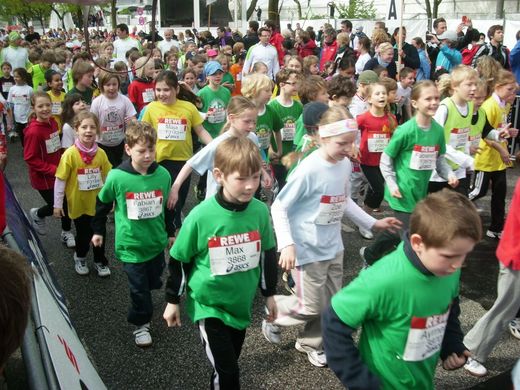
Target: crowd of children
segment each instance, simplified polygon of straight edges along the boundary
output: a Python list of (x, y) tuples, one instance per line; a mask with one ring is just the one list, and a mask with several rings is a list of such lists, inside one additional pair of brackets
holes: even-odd
[[(459, 323), (458, 284), (464, 259), (482, 237), (481, 221), (471, 201), (483, 197), (492, 183), (491, 224), (484, 235), (501, 239), (505, 218), (506, 172), (511, 163), (507, 141), (519, 132), (508, 123), (508, 114), (518, 86), (512, 72), (498, 70), (491, 80), (469, 66), (457, 65), (444, 79), (446, 95), (443, 99), (435, 82), (426, 79), (415, 84), (416, 71), (407, 67), (395, 69), (392, 46), (382, 42), (374, 61), (368, 58), (369, 42), (360, 40), (363, 69), (345, 54), (329, 73), (319, 74), (318, 57), (287, 56), (280, 61), (250, 63), (261, 51), (247, 57), (241, 48), (207, 47), (201, 51), (189, 40), (183, 47), (161, 44), (161, 49), (132, 47), (122, 54), (119, 43), (117, 58), (111, 43), (101, 45), (93, 60), (83, 52), (70, 56), (58, 50), (45, 51), (30, 72), (2, 63), (2, 111), (5, 115), (5, 134), (21, 140), (32, 186), (46, 203), (29, 211), (29, 218), (38, 234), (46, 234), (45, 219), (52, 215), (61, 219), (63, 244), (76, 250), (72, 257), (77, 275), (88, 275), (87, 254), (93, 245), (94, 269), (100, 277), (110, 276), (110, 254), (105, 253), (106, 223), (112, 212), (115, 223), (115, 255), (128, 277), (131, 305), (126, 319), (135, 326), (134, 339), (137, 347), (151, 346), (152, 290), (161, 288), (163, 271), (168, 263), (164, 318), (169, 326), (180, 326), (180, 301), (184, 293), (187, 314), (197, 326), (212, 368), (212, 388), (239, 388), (238, 360), (252, 315), (252, 304), (258, 285), (266, 299), (266, 316), (261, 329), (268, 342), (280, 344), (282, 327), (304, 324), (294, 346), (316, 367), (330, 366), (348, 388), (432, 388), (435, 365), (440, 356), (446, 370), (464, 366), (473, 375), (483, 375), (488, 349), (470, 358), (483, 336), (478, 328), (469, 335), (466, 349)], [(344, 216), (357, 225), (363, 238), (376, 240), (359, 251), (367, 269), (342, 290), (344, 251), (341, 229)], [(182, 218), (193, 170), (202, 177), (194, 189), (201, 203)], [(281, 268), (291, 295), (277, 295), (277, 267)], [(494, 328), (496, 334), (516, 313), (518, 304)], [(352, 332), (363, 327), (359, 350), (353, 345)], [(394, 216), (376, 220), (387, 204)], [(511, 330), (520, 339), (520, 322), (512, 321)], [(267, 40), (269, 29), (259, 29), (259, 39)], [(520, 253), (508, 254), (516, 265)], [(507, 269), (511, 259), (501, 257)]]

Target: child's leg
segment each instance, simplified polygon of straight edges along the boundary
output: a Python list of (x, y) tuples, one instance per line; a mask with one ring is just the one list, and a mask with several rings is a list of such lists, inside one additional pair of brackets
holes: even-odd
[(92, 229), (90, 226), (91, 216), (83, 215), (73, 220), (76, 230), (76, 246), (75, 250), (77, 258), (85, 258), (87, 255), (90, 247), (90, 243), (92, 236)]
[(210, 389), (240, 389), (238, 360), (246, 334), (246, 330), (240, 330), (232, 328), (224, 324), (220, 319), (212, 318), (207, 318), (198, 322), (202, 342), (209, 360), (213, 366), (214, 370), (211, 377)]
[(107, 146), (100, 144), (98, 144), (99, 147), (104, 150), (110, 163), (112, 164), (113, 168), (117, 167), (121, 164), (124, 152), (124, 142), (121, 143), (121, 144), (113, 147)]
[(497, 294), (497, 298), (492, 307), (474, 326), (467, 334), (464, 339), (464, 343), (471, 351), (475, 359), (482, 363), (486, 361), (487, 358), (506, 329), (509, 322), (515, 315), (520, 307), (520, 271), (514, 271), (500, 264), (500, 269), (498, 279)]
[(493, 232), (501, 232), (504, 226), (505, 210), (505, 202), (507, 187), (506, 170), (492, 172), (491, 179), (492, 185), (491, 208), (491, 222), (489, 230)]
[(66, 197), (64, 197), (63, 204), (63, 209), (64, 215), (65, 216), (61, 217), (61, 221), (62, 231), (69, 232), (71, 229), (72, 222), (68, 215), (68, 207)]
[[(186, 199), (188, 195), (190, 186), (191, 176), (189, 176), (180, 187), (178, 200), (175, 207), (173, 211), (173, 217), (174, 225), (175, 229), (180, 229), (182, 225), (181, 218), (181, 212), (184, 206)], [(172, 182), (173, 183), (184, 165), (186, 161), (179, 161), (163, 160), (160, 164), (167, 169), (170, 174)]]
[(373, 166), (361, 165), (361, 168), (369, 184), (366, 194), (365, 199), (365, 205), (372, 209), (377, 209), (379, 208), (384, 197), (384, 179), (378, 166)]
[(153, 307), (148, 275), (147, 274), (147, 266), (146, 262), (142, 263), (131, 263), (123, 262), (123, 268), (127, 275), (129, 284), (131, 304), (127, 317), (128, 322), (137, 326), (141, 326), (150, 322), (153, 314)]
[(45, 190), (38, 190), (41, 196), (44, 200), (46, 204), (38, 209), (37, 214), (38, 218), (43, 218), (48, 217), (53, 215), (54, 195), (54, 190), (52, 189), (49, 189)]
[(485, 196), (487, 192), (491, 176), (490, 172), (479, 171), (475, 171), (475, 177), (474, 186), (472, 190), (468, 195), (469, 199), (473, 201)]
[(21, 123), (15, 122), (14, 125), (14, 130), (18, 135), (21, 141), (22, 148), (24, 145), (24, 130), (27, 125), (26, 123)]

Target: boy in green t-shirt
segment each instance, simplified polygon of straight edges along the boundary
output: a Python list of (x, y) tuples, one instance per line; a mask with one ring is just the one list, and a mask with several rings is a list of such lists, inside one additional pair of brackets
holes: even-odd
[(52, 65), (56, 61), (55, 58), (54, 51), (50, 50), (43, 51), (40, 61), (40, 63), (32, 66), (30, 72), (32, 74), (32, 78), (33, 88), (35, 92), (42, 89), (47, 86), (45, 75), (46, 71), (50, 69)]
[[(471, 355), (463, 343), (463, 335), (458, 318), (460, 313), (459, 300), (460, 269), (467, 255), (481, 239), (482, 231), (480, 218), (473, 204), (464, 196), (454, 191), (443, 189), (418, 203), (410, 219), (410, 229), (397, 249), (360, 274), (357, 278), (335, 295), (322, 318), (323, 341), (329, 367), (334, 371), (345, 387), (360, 389), (434, 389), (433, 379), (438, 358), (442, 358), (444, 370), (453, 370), (462, 367)], [(357, 350), (351, 336), (359, 327), (363, 329)]]
[(92, 222), (93, 232), (92, 242), (94, 246), (101, 246), (105, 234), (107, 217), (115, 202), (115, 256), (123, 262), (123, 268), (127, 275), (129, 284), (131, 303), (127, 318), (128, 322), (136, 326), (134, 333), (136, 346), (146, 347), (151, 345), (150, 324), (153, 312), (151, 290), (162, 288), (161, 276), (165, 265), (164, 249), (173, 243), (174, 231), (171, 213), (164, 213), (171, 186), (171, 179), (167, 170), (155, 162), (156, 133), (152, 126), (144, 122), (133, 122), (127, 126), (126, 134), (125, 151), (131, 158), (110, 171), (103, 187), (97, 197), (96, 214)]
[(181, 295), (186, 288), (186, 310), (191, 320), (198, 324), (203, 344), (213, 367), (211, 379), (212, 388), (235, 389), (240, 388), (238, 360), (245, 337), (246, 329), (250, 324), (252, 303), (259, 285), (266, 302), (270, 322), (276, 318), (276, 304), (273, 297), (276, 291), (277, 269), (275, 243), (267, 206), (253, 197), (259, 185), (262, 162), (256, 145), (246, 137), (232, 137), (223, 141), (216, 149), (213, 173), (216, 180), (222, 187), (216, 195), (207, 199), (193, 209), (184, 222), (170, 253), (169, 269), (170, 273), (166, 286), (166, 296), (167, 304), (163, 316), (169, 326), (181, 326), (179, 302)]

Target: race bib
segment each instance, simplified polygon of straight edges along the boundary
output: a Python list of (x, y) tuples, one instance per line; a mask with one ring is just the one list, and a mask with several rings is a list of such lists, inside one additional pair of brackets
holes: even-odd
[(126, 193), (127, 218), (131, 220), (136, 220), (151, 219), (161, 215), (163, 208), (163, 195), (161, 190), (157, 190), (155, 191), (132, 193)]
[(320, 201), (318, 212), (315, 222), (318, 225), (328, 225), (340, 223), (343, 215), (343, 212), (346, 199), (344, 195), (333, 196), (323, 195)]
[(209, 123), (213, 124), (218, 123), (222, 123), (225, 121), (226, 117), (226, 109), (223, 107), (213, 107), (209, 108), (206, 114), (206, 119)]
[(154, 101), (155, 96), (154, 94), (154, 90), (152, 89), (146, 89), (146, 90), (142, 92), (142, 98), (144, 103), (149, 103), (153, 101)]
[(61, 149), (61, 143), (58, 132), (55, 132), (50, 135), (50, 138), (45, 141), (47, 155), (55, 152)]
[(408, 361), (422, 361), (434, 355), (441, 349), (449, 314), (449, 309), (445, 313), (426, 317), (412, 317), (411, 324), (403, 356), (403, 360)]
[(264, 130), (266, 129), (262, 129), (256, 132), (256, 134), (258, 138), (260, 148), (263, 149), (268, 149), (270, 145), (270, 131)]
[(480, 142), (481, 138), (481, 135), (479, 134), (473, 136), (469, 136), (470, 147), (471, 149), (475, 149), (479, 147)]
[(250, 231), (252, 232), (243, 233), (221, 237), (211, 237), (208, 242), (208, 248), (211, 272), (213, 276), (218, 275), (227, 275), (239, 272), (248, 271), (257, 267), (259, 263), (261, 250), (261, 239), (258, 231)]
[(30, 99), (29, 95), (13, 95), (12, 98), (12, 102), (15, 104), (28, 104)]
[(115, 126), (109, 126), (101, 127), (101, 141), (105, 143), (111, 143), (118, 144), (122, 142), (125, 136), (124, 131), (124, 127), (122, 124)]
[(294, 140), (295, 130), (295, 123), (291, 122), (287, 123), (284, 124), (286, 125), (282, 128), (281, 132), (282, 137), (282, 141), (292, 141)]
[(88, 191), (98, 189), (102, 187), (103, 183), (101, 174), (101, 170), (98, 166), (97, 168), (78, 168), (77, 173), (78, 187), (80, 191)]
[(236, 81), (241, 81), (242, 79), (242, 73), (237, 73), (236, 77)]
[(453, 128), (450, 133), (450, 136), (449, 143), (454, 149), (464, 151), (468, 142), (470, 129), (468, 128)]
[(13, 83), (11, 82), (5, 82), (3, 83), (2, 84), (2, 92), (4, 93), (8, 93), (10, 89), (13, 85)]
[(186, 139), (187, 119), (163, 118), (159, 118), (158, 125), (158, 138), (162, 140), (175, 141), (182, 141)]
[(410, 161), (410, 168), (416, 170), (431, 170), (435, 169), (436, 165), (436, 161), (438, 153), (438, 146), (427, 146), (415, 145), (413, 149)]
[(376, 153), (382, 153), (388, 144), (390, 139), (390, 134), (384, 133), (370, 133), (369, 132), (367, 141), (368, 147), (368, 151), (371, 152)]
[(51, 107), (51, 111), (52, 115), (60, 115), (62, 110), (61, 102), (53, 102)]

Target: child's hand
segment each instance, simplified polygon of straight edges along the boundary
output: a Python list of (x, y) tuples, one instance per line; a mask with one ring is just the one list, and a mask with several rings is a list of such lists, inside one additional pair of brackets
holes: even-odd
[(375, 224), (373, 226), (374, 229), (381, 230), (388, 230), (394, 233), (396, 233), (402, 226), (402, 222), (397, 219), (393, 217), (388, 217), (380, 220), (377, 220)]
[(53, 216), (56, 218), (60, 218), (65, 216), (64, 212), (62, 208), (54, 208), (53, 212)]
[(295, 265), (296, 255), (294, 243), (282, 249), (280, 255), (279, 261), (279, 265), (283, 270), (288, 271), (289, 271), (294, 268)]
[(168, 237), (168, 249), (172, 249), (170, 248), (172, 247), (174, 243), (176, 238), (174, 237)]
[(453, 353), (450, 355), (443, 361), (442, 366), (445, 370), (454, 370), (459, 368), (463, 366), (466, 362), (468, 357), (472, 357), (470, 351), (466, 350), (465, 350), (462, 355), (463, 356), (460, 356), (455, 353)]
[(448, 179), (448, 183), (452, 188), (456, 188), (458, 186), (459, 182), (459, 180), (455, 177), (451, 177)]
[(171, 210), (174, 208), (178, 200), (178, 191), (173, 188), (172, 188), (169, 194), (169, 195), (167, 203), (167, 208)]
[(271, 175), (264, 169), (262, 169), (261, 180), (261, 186), (265, 189), (269, 189), (272, 187), (272, 183), (273, 181)]
[(474, 155), (479, 154), (481, 153), (482, 149), (477, 146), (470, 146), (470, 155)]
[(509, 134), (511, 138), (515, 138), (518, 135), (519, 131), (518, 129), (514, 128), (510, 128), (509, 130)]
[(277, 309), (276, 302), (273, 296), (271, 296), (266, 298), (266, 307), (268, 311), (267, 322), (273, 322), (277, 317)]
[(93, 246), (97, 247), (101, 247), (103, 243), (103, 237), (102, 235), (94, 234), (92, 237), (91, 241), (93, 245)]
[(180, 308), (179, 304), (174, 304), (168, 303), (164, 311), (163, 316), (164, 320), (168, 323), (167, 324), (168, 327), (181, 326), (180, 313)]
[(396, 189), (390, 193), (392, 197), (401, 199), (402, 197), (402, 196), (399, 189), (398, 188)]

